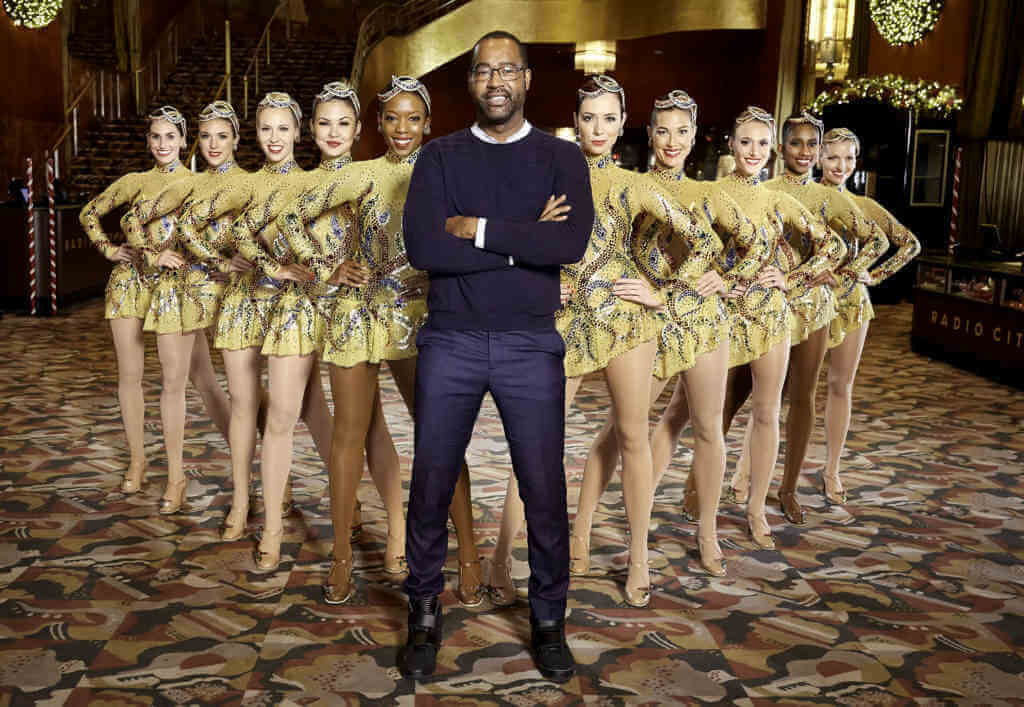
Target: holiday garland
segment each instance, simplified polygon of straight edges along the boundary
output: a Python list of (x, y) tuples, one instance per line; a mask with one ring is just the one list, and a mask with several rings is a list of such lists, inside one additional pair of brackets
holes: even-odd
[(15, 25), (34, 29), (45, 27), (55, 20), (60, 12), (63, 4), (62, 0), (3, 0), (3, 7)]
[(896, 75), (888, 74), (880, 77), (863, 77), (845, 81), (820, 93), (806, 109), (819, 116), (827, 106), (867, 100), (880, 102), (901, 110), (909, 110), (946, 117), (963, 108), (963, 100), (958, 94), (956, 87), (922, 80), (912, 80)]
[(944, 0), (870, 0), (869, 8), (872, 20), (885, 40), (890, 44), (896, 46), (915, 43), (933, 29), (938, 20), (943, 8)]

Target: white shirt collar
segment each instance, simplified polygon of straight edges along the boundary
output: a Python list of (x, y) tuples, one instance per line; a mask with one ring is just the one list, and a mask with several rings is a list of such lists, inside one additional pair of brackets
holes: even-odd
[(524, 120), (524, 122), (520, 129), (503, 141), (499, 141), (479, 127), (478, 123), (473, 124), (470, 129), (472, 134), (478, 139), (486, 143), (493, 144), (507, 144), (519, 141), (526, 137), (532, 128), (532, 126), (528, 120)]

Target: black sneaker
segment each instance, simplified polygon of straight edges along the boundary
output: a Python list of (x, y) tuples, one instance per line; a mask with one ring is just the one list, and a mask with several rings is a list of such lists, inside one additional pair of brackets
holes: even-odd
[(537, 621), (531, 615), (531, 644), (534, 660), (537, 668), (543, 677), (557, 683), (564, 683), (573, 677), (575, 673), (575, 662), (566, 641), (564, 620)]
[(439, 597), (435, 595), (424, 599), (409, 599), (408, 637), (406, 645), (398, 652), (398, 667), (403, 676), (415, 679), (423, 679), (432, 675), (436, 667), (436, 659), (441, 640), (442, 626), (442, 615)]

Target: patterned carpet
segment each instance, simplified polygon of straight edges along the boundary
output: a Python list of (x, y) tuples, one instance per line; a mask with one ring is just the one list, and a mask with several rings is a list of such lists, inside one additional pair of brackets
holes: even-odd
[[(786, 525), (771, 500), (778, 552), (753, 551), (738, 507), (723, 505), (720, 525), (730, 576), (713, 580), (700, 571), (695, 555), (695, 526), (681, 522), (677, 512), (690, 456), (681, 452), (657, 494), (651, 537), (654, 595), (645, 611), (621, 603), (627, 545), (619, 483), (605, 494), (593, 541), (595, 576), (573, 581), (570, 590), (570, 642), (580, 666), (578, 676), (561, 687), (541, 680), (523, 646), (529, 635), (527, 607), (463, 609), (447, 591), (445, 640), (435, 681), (421, 686), (402, 679), (394, 667), (396, 648), (404, 638), (404, 595), (381, 571), (385, 536), (383, 508), (367, 476), (360, 491), (367, 528), (356, 555), (358, 594), (351, 605), (330, 608), (319, 599), (330, 547), (325, 474), (304, 428), (298, 433), (295, 478), (297, 510), (287, 522), (282, 568), (269, 576), (252, 572), (252, 539), (226, 544), (215, 541), (230, 497), (228, 451), (190, 392), (187, 449), (189, 512), (168, 518), (155, 514), (164, 479), (158, 410), (159, 367), (152, 339), (147, 360), (147, 446), (153, 466), (142, 494), (124, 496), (117, 485), (127, 457), (115, 396), (115, 363), (100, 304), (90, 304), (56, 320), (6, 317), (0, 321), (0, 446), (2, 450), (0, 526), (0, 704), (432, 704), (445, 702), (496, 705), (728, 703), (901, 704), (1011, 704), (1024, 699), (1024, 542), (1024, 395), (909, 352), (910, 306), (880, 306), (859, 378), (844, 478), (852, 499), (845, 509), (825, 507), (817, 487), (824, 454), (821, 431), (814, 438), (799, 496), (810, 510), (805, 528)], [(490, 555), (510, 463), (494, 406), (487, 403), (470, 451), (478, 537), (483, 553)], [(571, 508), (575, 506), (585, 453), (608, 405), (603, 383), (591, 379), (584, 387), (567, 424)], [(411, 428), (394, 386), (385, 381), (385, 406), (407, 475)], [(525, 596), (525, 545), (519, 545), (513, 572)], [(744, 414), (729, 439), (730, 461), (737, 455)], [(449, 558), (448, 588), (455, 583), (454, 550)]]

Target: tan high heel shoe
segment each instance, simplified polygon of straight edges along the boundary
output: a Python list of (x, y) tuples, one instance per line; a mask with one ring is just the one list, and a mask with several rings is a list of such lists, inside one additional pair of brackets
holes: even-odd
[(408, 565), (404, 553), (404, 543), (400, 544), (398, 550), (390, 550), (391, 543), (390, 541), (391, 537), (389, 533), (385, 551), (384, 568), (385, 573), (392, 575), (403, 575), (408, 573)]
[(227, 542), (235, 541), (242, 537), (246, 529), (249, 512), (248, 502), (244, 505), (233, 505), (229, 513), (226, 517), (221, 534), (221, 540)]
[(352, 557), (345, 559), (333, 558), (332, 566), (327, 580), (323, 587), (324, 602), (333, 605), (341, 605), (349, 601), (355, 593), (355, 588), (352, 578), (353, 570)]
[(264, 529), (259, 544), (254, 552), (254, 559), (257, 569), (262, 572), (271, 572), (276, 570), (280, 563), (280, 549), (283, 533), (283, 528), (274, 533), (270, 533)]
[(121, 491), (126, 494), (138, 493), (141, 489), (146, 470), (146, 463), (144, 462), (137, 466), (130, 464), (123, 477), (120, 487)]
[(482, 603), (485, 592), (480, 559), (459, 563), (458, 580), (458, 586), (455, 593), (460, 603), (467, 607), (476, 607)]
[(748, 526), (748, 533), (753, 541), (760, 549), (769, 550), (776, 550), (776, 545), (771, 534), (771, 529), (763, 513), (758, 516), (752, 516), (748, 514), (747, 518)]
[(700, 564), (707, 574), (717, 577), (726, 577), (725, 561), (716, 537), (706, 538), (698, 536), (698, 551), (700, 559)]
[(847, 494), (837, 473), (834, 477), (822, 474), (822, 489), (824, 497), (829, 504), (841, 506), (847, 504)]
[(786, 491), (780, 490), (778, 494), (781, 509), (785, 518), (791, 523), (795, 525), (803, 525), (807, 523), (805, 517), (801, 504), (797, 501), (795, 491)]
[(624, 588), (625, 602), (629, 605), (638, 608), (646, 607), (649, 604), (651, 593), (648, 562), (631, 562), (629, 564), (630, 569), (637, 568), (641, 568), (644, 572), (646, 576), (646, 583), (642, 585), (632, 586), (628, 577)]
[(583, 537), (574, 534), (570, 536), (570, 560), (569, 575), (579, 577), (585, 576), (589, 573), (590, 565), (590, 555), (589, 536)]
[(518, 596), (515, 584), (511, 576), (511, 571), (507, 564), (490, 561), (487, 568), (488, 590), (493, 604), (497, 607), (509, 607), (515, 605), (518, 601)]
[(186, 478), (176, 482), (169, 482), (164, 493), (159, 510), (159, 514), (168, 515), (176, 513), (180, 511), (184, 505), (188, 480)]
[(750, 479), (748, 473), (743, 473), (739, 469), (735, 470), (728, 489), (727, 496), (734, 503), (738, 505), (745, 505), (749, 499), (749, 491)]

